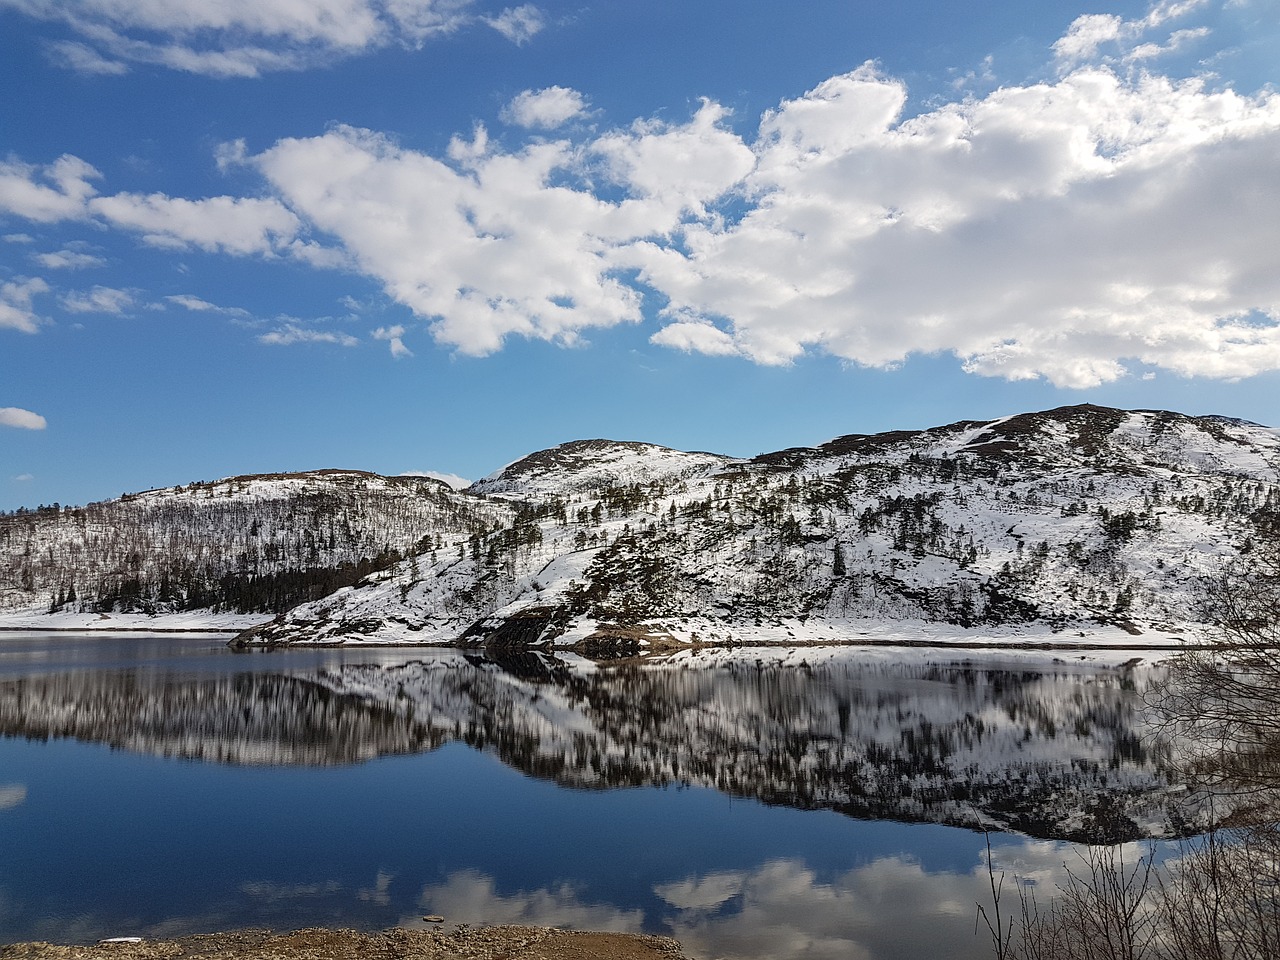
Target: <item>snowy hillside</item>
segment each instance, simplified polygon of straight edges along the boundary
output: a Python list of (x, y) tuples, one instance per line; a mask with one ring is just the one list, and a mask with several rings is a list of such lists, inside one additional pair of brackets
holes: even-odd
[(469, 492), (524, 500), (637, 485), (652, 486), (704, 474), (740, 461), (710, 453), (687, 453), (652, 444), (603, 440), (570, 441), (550, 449), (533, 453), (472, 485)]
[(743, 461), (652, 446), (587, 440), (531, 455), (471, 487), (471, 496), (511, 506), (510, 522), (407, 559), (320, 600), (303, 604), (243, 639), (247, 642), (472, 642), (496, 645), (554, 641), (606, 654), (669, 641), (836, 640), (874, 624), (946, 624), (961, 635), (1002, 636), (1018, 631), (1067, 636), (1108, 628), (1172, 642), (1195, 631), (1195, 591), (1199, 580), (1252, 549), (1255, 517), (1280, 509), (1280, 432), (1254, 424), (1156, 411), (1123, 411), (1086, 405), (920, 431), (842, 437), (816, 448), (795, 448)]
[(475, 532), (510, 522), (511, 508), (457, 493), (438, 480), (416, 477), (389, 478), (361, 472), (334, 471), (242, 477), (127, 495), (117, 500), (75, 508), (54, 506), (0, 516), (0, 613), (29, 610), (51, 613), (134, 611), (161, 613), (202, 609), (277, 612), (303, 600), (325, 595), (407, 555), (455, 545)]

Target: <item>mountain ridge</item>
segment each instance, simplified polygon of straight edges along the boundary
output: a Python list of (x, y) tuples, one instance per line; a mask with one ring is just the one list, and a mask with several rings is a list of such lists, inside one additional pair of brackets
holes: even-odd
[[(1196, 584), (1233, 562), (1248, 561), (1257, 519), (1280, 511), (1280, 432), (1244, 420), (1082, 404), (910, 431), (845, 435), (819, 444), (740, 458), (631, 441), (580, 440), (529, 454), (459, 492), (429, 478), (382, 478), (356, 470), (258, 475), (126, 496), (100, 507), (148, 530), (138, 511), (177, 511), (194, 525), (182, 536), (202, 550), (216, 588), (195, 595), (222, 609), (259, 598), (255, 583), (301, 577), (305, 562), (346, 572), (325, 593), (278, 591), (255, 611), (279, 614), (243, 642), (552, 643), (625, 653), (647, 642), (732, 642), (755, 638), (836, 639), (854, 623), (946, 624), (960, 633), (1015, 629), (1060, 635), (1100, 628), (1177, 636), (1201, 625), (1195, 607)], [(72, 543), (77, 507), (48, 516), (0, 517), (0, 609), (59, 602), (58, 585), (91, 548), (88, 537)], [(152, 571), (128, 590), (92, 590), (88, 601), (109, 611), (149, 602), (159, 614), (192, 603), (185, 587), (161, 596), (166, 560), (137, 549), (116, 556)], [(55, 556), (37, 578), (31, 556)], [(226, 507), (191, 519), (207, 500)], [(197, 527), (220, 545), (215, 549), (196, 536)]]

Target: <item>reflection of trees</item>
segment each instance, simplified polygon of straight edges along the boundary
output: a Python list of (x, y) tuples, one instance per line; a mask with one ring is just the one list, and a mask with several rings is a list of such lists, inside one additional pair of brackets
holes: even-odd
[(279, 675), (239, 674), (230, 677), (186, 678), (132, 672), (110, 673), (71, 672), (0, 682), (0, 734), (33, 738), (73, 738), (146, 753), (235, 764), (291, 764), (324, 765), (359, 762), (384, 754), (420, 752), (438, 746), (443, 739), (425, 726), (384, 706), (352, 694), (340, 694), (312, 681)]
[(1259, 552), (1247, 568), (1237, 566), (1206, 586), (1205, 614), (1220, 626), (1226, 648), (1185, 650), (1174, 660), (1169, 682), (1158, 688), (1155, 704), (1173, 738), (1179, 745), (1190, 776), (1221, 794), (1230, 794), (1243, 802), (1233, 803), (1235, 822), (1274, 829), (1280, 819), (1280, 547)]
[(1280, 955), (1280, 553), (1274, 520), (1263, 532), (1267, 548), (1205, 585), (1205, 620), (1219, 624), (1223, 647), (1184, 650), (1172, 663), (1167, 679), (1153, 689), (1151, 699), (1166, 738), (1176, 742), (1188, 779), (1210, 793), (1220, 817), (1216, 830), (1184, 845), (1181, 857), (1155, 868), (1149, 856), (1135, 863), (1113, 850), (1095, 848), (1060, 888), (1058, 898), (1043, 912), (1023, 901), (1021, 929), (1006, 955), (1017, 960), (1073, 960), (1146, 957), (1157, 960), (1272, 960)]
[(713, 668), (632, 665), (586, 670), (541, 654), (525, 652), (499, 661), (451, 655), (392, 665), (341, 665), (298, 675), (187, 676), (145, 672), (71, 673), (0, 682), (0, 733), (32, 737), (72, 737), (145, 752), (232, 763), (331, 765), (429, 749), (457, 739), (530, 775), (581, 788), (689, 784), (803, 809), (834, 809), (853, 816), (1006, 827), (1045, 837), (1121, 839), (1180, 831), (1185, 817), (1165, 754), (1144, 746), (1139, 708), (1151, 669), (1076, 669), (1060, 664), (1009, 668), (839, 660), (820, 666), (769, 666), (740, 661)]
[(820, 667), (780, 667), (741, 662), (713, 669), (630, 666), (582, 672), (547, 662), (540, 669), (523, 660), (513, 672), (479, 660), (472, 671), (356, 668), (328, 677), (342, 689), (370, 689), (379, 683), (404, 691), (419, 717), (452, 718), (452, 735), (526, 772), (579, 788), (691, 783), (804, 809), (835, 809), (858, 817), (1009, 826), (1038, 836), (1119, 839), (1182, 830), (1181, 811), (1173, 804), (1184, 792), (1170, 785), (1171, 771), (1162, 752), (1147, 750), (1142, 741), (1140, 690), (1151, 672), (1133, 669), (1077, 671), (1050, 663), (1035, 669), (985, 669), (969, 665), (841, 663)]

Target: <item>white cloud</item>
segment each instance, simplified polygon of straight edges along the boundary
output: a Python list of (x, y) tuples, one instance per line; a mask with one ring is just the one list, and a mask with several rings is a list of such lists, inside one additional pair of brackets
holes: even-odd
[(708, 322), (695, 320), (684, 320), (669, 323), (650, 338), (654, 344), (707, 355), (737, 356), (743, 353), (736, 344), (732, 336)]
[(402, 338), (406, 329), (401, 325), (377, 328), (371, 334), (374, 339), (389, 342), (390, 352), (393, 358), (399, 359), (405, 357), (413, 356), (412, 352), (404, 344)]
[(516, 96), (503, 108), (502, 119), (507, 123), (529, 128), (553, 129), (584, 113), (586, 109), (586, 100), (578, 91), (560, 86), (552, 86), (539, 90), (526, 90)]
[(21, 233), (13, 233), (4, 235), (1, 239), (9, 243), (30, 244), (35, 242), (35, 238), (29, 234)]
[(109, 58), (85, 43), (67, 40), (53, 42), (47, 45), (48, 58), (55, 64), (85, 74), (106, 76), (123, 75), (129, 71), (128, 65), (121, 60)]
[(14, 161), (0, 164), (0, 210), (37, 222), (50, 223), (69, 220), (94, 221), (141, 233), (143, 241), (151, 245), (178, 248), (192, 247), (241, 255), (270, 254), (281, 249), (292, 249), (298, 242), (298, 218), (272, 198), (215, 197), (192, 200), (155, 193), (147, 195), (128, 193), (101, 196), (91, 181), (102, 177), (94, 167), (77, 157), (66, 154), (44, 168)]
[(1087, 14), (1079, 17), (1071, 24), (1067, 34), (1055, 42), (1053, 48), (1059, 62), (1070, 65), (1094, 57), (1103, 46), (1119, 40), (1126, 31), (1126, 22), (1120, 16), (1109, 14)]
[[(1086, 387), (1124, 376), (1133, 364), (1184, 374), (1234, 379), (1280, 368), (1280, 276), (1274, 268), (1280, 205), (1274, 172), (1280, 159), (1280, 94), (1265, 90), (1253, 97), (1131, 68), (1144, 43), (1179, 44), (1205, 36), (1193, 2), (1159, 4), (1139, 21), (1082, 17), (1055, 49), (1064, 62), (1090, 56), (1111, 64), (1078, 66), (1051, 82), (1011, 85), (910, 114), (906, 84), (868, 65), (824, 81), (763, 115), (753, 135), (731, 129), (727, 109), (708, 100), (684, 124), (643, 119), (623, 128), (505, 146), (479, 125), (439, 157), (408, 149), (373, 131), (338, 126), (321, 136), (282, 140), (258, 155), (233, 142), (218, 158), (264, 177), (263, 197), (186, 200), (158, 194), (97, 195), (95, 169), (72, 156), (40, 169), (13, 161), (0, 168), (0, 208), (37, 222), (77, 219), (139, 232), (148, 243), (293, 259), (362, 273), (428, 323), (435, 340), (474, 356), (494, 352), (512, 335), (573, 345), (590, 330), (641, 321), (643, 296), (653, 296), (664, 323), (651, 341), (682, 350), (784, 365), (811, 351), (857, 364), (890, 369), (915, 353), (949, 353), (974, 374)], [(509, 119), (552, 124), (586, 99), (565, 87), (523, 93), (505, 109)], [(9, 326), (34, 330), (29, 295), (9, 294)], [(338, 337), (292, 323), (267, 336), (267, 343)], [(404, 338), (382, 327), (373, 333), (399, 356)]]
[(1209, 35), (1210, 30), (1206, 27), (1180, 30), (1171, 34), (1166, 42), (1162, 44), (1152, 42), (1141, 44), (1133, 48), (1127, 55), (1127, 60), (1133, 62), (1151, 60), (1164, 55), (1181, 51), (1193, 42)]
[(133, 292), (98, 285), (88, 291), (74, 292), (63, 295), (61, 302), (65, 310), (74, 313), (96, 313), (118, 315), (136, 304)]
[(286, 346), (301, 343), (325, 343), (348, 347), (358, 346), (358, 339), (345, 333), (317, 330), (303, 327), (294, 322), (286, 321), (281, 327), (258, 337), (259, 342), (270, 345)]
[(639, 298), (635, 291), (610, 276), (613, 267), (606, 256), (612, 209), (585, 192), (548, 186), (551, 172), (572, 165), (572, 152), (566, 144), (535, 145), (519, 154), (470, 157), (462, 171), (427, 155), (407, 150), (369, 131), (340, 127), (321, 137), (282, 141), (254, 161), (290, 205), (319, 229), (337, 237), (361, 270), (381, 280), (388, 295), (432, 321), (437, 338), (477, 356), (496, 350), (509, 333), (570, 342), (581, 328), (639, 320)]
[(1209, 0), (1163, 0), (1152, 5), (1146, 16), (1131, 21), (1112, 14), (1088, 14), (1078, 17), (1070, 26), (1067, 33), (1052, 46), (1060, 69), (1065, 72), (1082, 63), (1100, 59), (1104, 62), (1133, 62), (1145, 60), (1180, 49), (1191, 41), (1209, 35), (1210, 29), (1204, 26), (1174, 31), (1164, 44), (1142, 40), (1147, 34), (1173, 20), (1180, 19), (1206, 4)]
[(35, 295), (49, 292), (49, 285), (38, 277), (11, 281), (0, 284), (0, 328), (10, 328), (29, 333), (35, 333), (41, 321), (33, 309), (32, 301)]
[(244, 318), (249, 316), (249, 312), (241, 308), (235, 307), (225, 307), (214, 304), (192, 295), (167, 295), (164, 300), (193, 312), (215, 313), (220, 315)]
[(1150, 77), (1127, 81), (1106, 70), (1081, 70), (1054, 83), (1010, 88), (900, 121), (903, 84), (862, 70), (823, 84), (765, 117), (755, 146), (759, 165), (746, 184), (753, 205), (736, 224), (689, 223), (683, 251), (649, 242), (639, 258), (646, 281), (668, 296), (676, 323), (655, 340), (684, 348), (729, 353), (725, 338), (689, 322), (723, 318), (739, 351), (762, 363), (786, 363), (814, 347), (859, 364), (890, 368), (912, 353), (950, 351), (972, 372), (1018, 379), (1043, 376), (1062, 386), (1087, 387), (1123, 375), (1127, 358), (1185, 374), (1230, 378), (1280, 368), (1280, 279), (1269, 265), (1280, 213), (1272, 172), (1280, 152), (1280, 96), (1208, 92), (1199, 82)]
[(107, 262), (104, 258), (85, 252), (72, 246), (68, 246), (58, 251), (33, 254), (31, 259), (48, 269), (82, 269), (103, 266)]
[(207, 251), (222, 251), (234, 254), (267, 254), (293, 239), (298, 229), (298, 218), (273, 199), (219, 197), (191, 200), (170, 197), (160, 194), (143, 195), (122, 193), (113, 196), (93, 198), (89, 203), (90, 211), (115, 225), (142, 233), (144, 242), (155, 246), (186, 247), (194, 246)]
[(29, 482), (34, 480), (35, 476), (29, 473), (17, 474), (10, 479), (15, 482)]
[[(416, 47), (431, 37), (450, 33), (469, 21), (470, 0), (209, 0), (185, 3), (130, 0), (0, 0), (0, 8), (8, 7), (42, 20), (60, 22), (72, 30), (79, 39), (51, 41), (47, 49), (56, 63), (90, 74), (120, 74), (135, 62), (220, 77), (255, 77), (269, 71), (302, 69), (395, 44)], [(498, 18), (512, 30), (520, 29), (520, 16), (506, 20)]]
[(46, 428), (47, 422), (43, 416), (24, 409), (12, 407), (0, 408), (0, 426), (4, 426), (22, 429), (35, 430), (42, 430)]
[(634, 124), (630, 130), (604, 134), (591, 145), (591, 151), (605, 158), (612, 179), (628, 188), (633, 195), (646, 201), (657, 210), (665, 211), (674, 226), (680, 214), (686, 211), (700, 217), (706, 213), (706, 204), (723, 196), (750, 173), (755, 165), (755, 158), (749, 147), (735, 134), (723, 127), (730, 112), (714, 102), (704, 101), (690, 123), (678, 125), (647, 121)]
[[(634, 266), (629, 247), (639, 238), (668, 236), (680, 227), (683, 212), (706, 213), (706, 204), (735, 184), (755, 163), (751, 150), (722, 126), (727, 111), (707, 102), (687, 124), (640, 123), (579, 148), (568, 141), (535, 142), (512, 154), (496, 150), (479, 127), (469, 143), (455, 138), (446, 161), (407, 149), (371, 131), (339, 127), (320, 137), (284, 140), (249, 160), (265, 175), (282, 200), (312, 228), (336, 238), (357, 269), (380, 280), (389, 296), (431, 322), (435, 338), (473, 356), (491, 353), (511, 334), (572, 345), (586, 329), (639, 321), (641, 294), (619, 275)], [(617, 201), (600, 199), (590, 185), (602, 176), (618, 181), (631, 195)]]
[(530, 40), (546, 26), (545, 18), (541, 10), (533, 4), (524, 4), (517, 7), (504, 9), (498, 16), (482, 18), (487, 24), (517, 45), (522, 45)]
[(88, 181), (100, 178), (99, 171), (75, 156), (65, 155), (46, 167), (38, 167), (13, 161), (0, 163), (0, 209), (38, 223), (47, 223), (85, 217), (87, 200), (97, 191)]

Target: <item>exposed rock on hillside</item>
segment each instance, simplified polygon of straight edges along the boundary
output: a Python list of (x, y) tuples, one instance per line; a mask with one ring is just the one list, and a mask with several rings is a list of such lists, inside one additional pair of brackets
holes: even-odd
[(526, 456), (460, 493), (432, 480), (342, 472), (243, 478), (150, 492), (78, 509), (50, 508), (0, 518), (0, 608), (288, 611), (244, 639), (248, 642), (586, 643), (594, 649), (625, 653), (646, 641), (734, 640), (770, 632), (779, 639), (838, 639), (856, 622), (925, 622), (987, 632), (1020, 626), (1074, 633), (1101, 625), (1174, 638), (1195, 622), (1195, 588), (1203, 577), (1252, 549), (1255, 520), (1280, 510), (1280, 432), (1243, 421), (1084, 405), (923, 430), (849, 436), (744, 460), (632, 442), (577, 441)]

